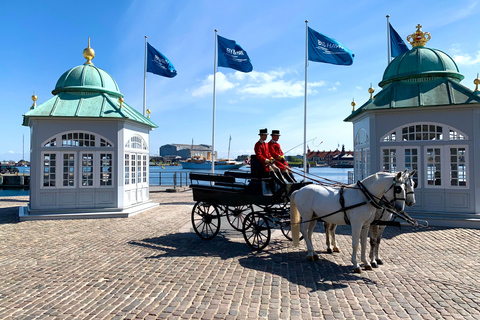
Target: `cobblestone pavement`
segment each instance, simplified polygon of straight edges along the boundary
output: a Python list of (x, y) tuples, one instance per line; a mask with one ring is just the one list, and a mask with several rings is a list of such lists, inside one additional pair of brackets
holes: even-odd
[(17, 207), (27, 205), (28, 197), (0, 198), (0, 319), (278, 319), (480, 319), (480, 251), (480, 230), (440, 228), (387, 227), (381, 249), (385, 264), (376, 269), (358, 274), (351, 273), (349, 227), (338, 227), (338, 242), (343, 251), (333, 255), (325, 253), (324, 234), (320, 232), (314, 234), (314, 244), (320, 256), (320, 261), (307, 262), (304, 242), (297, 249), (276, 230), (268, 248), (260, 253), (252, 253), (240, 234), (223, 224), (221, 233), (209, 242), (201, 239), (190, 229), (190, 216), (193, 205), (192, 195), (190, 191), (177, 193), (151, 193), (152, 200), (161, 203), (159, 207), (127, 219), (71, 220), (16, 222)]

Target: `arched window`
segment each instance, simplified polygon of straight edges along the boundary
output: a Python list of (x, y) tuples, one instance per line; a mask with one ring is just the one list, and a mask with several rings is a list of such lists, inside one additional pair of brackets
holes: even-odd
[(356, 135), (355, 140), (355, 145), (359, 145), (366, 144), (369, 142), (369, 138), (367, 133), (365, 129), (361, 128), (362, 129), (359, 129)]
[(45, 147), (99, 147), (113, 147), (113, 144), (107, 139), (101, 136), (91, 132), (70, 131), (58, 134), (50, 138), (42, 144)]
[[(428, 123), (413, 123), (401, 126), (383, 136), (379, 141), (384, 142), (397, 141), (397, 136), (400, 138), (398, 141), (434, 141), (457, 140), (468, 140), (468, 137), (461, 131), (443, 124), (426, 122)], [(448, 135), (444, 134), (448, 132)]]
[(130, 138), (125, 145), (125, 148), (137, 149), (148, 150), (148, 146), (144, 139), (140, 136), (134, 136)]

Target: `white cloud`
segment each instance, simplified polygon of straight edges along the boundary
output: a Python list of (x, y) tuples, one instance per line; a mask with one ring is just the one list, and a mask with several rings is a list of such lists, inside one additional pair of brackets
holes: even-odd
[[(300, 97), (304, 95), (304, 81), (300, 81), (293, 79), (282, 79), (291, 72), (274, 70), (276, 71), (262, 72), (253, 71), (249, 73), (236, 72), (228, 75), (217, 73), (217, 92), (223, 92), (235, 88), (237, 93), (242, 95), (242, 100), (248, 96), (257, 97), (271, 97), (275, 98), (296, 97)], [(213, 90), (213, 75), (210, 75), (203, 81), (201, 86), (192, 91), (192, 96), (202, 97), (211, 94)], [(326, 86), (326, 81), (308, 82), (307, 89), (308, 94), (313, 95), (319, 93), (315, 88)], [(335, 86), (329, 90), (336, 90)], [(336, 85), (340, 85), (337, 81)]]
[(454, 61), (458, 64), (463, 65), (474, 65), (480, 63), (480, 51), (478, 51), (476, 57), (472, 58), (469, 54), (457, 54), (453, 56)]
[[(192, 92), (192, 96), (197, 97), (201, 97), (213, 94), (213, 74), (208, 76), (206, 79), (202, 81), (202, 85), (194, 90)], [(220, 93), (232, 89), (238, 85), (238, 84), (230, 82), (224, 74), (220, 72), (217, 72), (216, 79), (216, 92)]]
[(7, 152), (10, 154), (14, 154), (15, 152), (11, 150)]

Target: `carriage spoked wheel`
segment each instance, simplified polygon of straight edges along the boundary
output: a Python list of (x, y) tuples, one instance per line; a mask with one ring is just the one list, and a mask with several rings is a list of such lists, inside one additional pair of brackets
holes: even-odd
[[(283, 234), (288, 240), (292, 241), (291, 228), (290, 222), (289, 220), (280, 223), (280, 228)], [(303, 235), (301, 233), (300, 236), (299, 240), (301, 240), (303, 239)]]
[(220, 229), (220, 215), (217, 207), (213, 204), (208, 202), (197, 201), (193, 208), (191, 217), (192, 221), (193, 228), (199, 237), (206, 240), (209, 240), (215, 237), (218, 233)]
[(242, 205), (231, 207), (227, 207), (226, 209), (226, 213), (227, 219), (232, 227), (238, 231), (242, 231), (243, 229), (243, 225), (245, 218), (249, 213), (253, 212), (253, 208), (252, 205), (248, 204), (249, 205)]
[(263, 215), (256, 212), (250, 212), (245, 218), (243, 225), (243, 232), (244, 238), (247, 243), (252, 249), (260, 251), (266, 247), (269, 243), (271, 236), (271, 231), (269, 223), (267, 219)]

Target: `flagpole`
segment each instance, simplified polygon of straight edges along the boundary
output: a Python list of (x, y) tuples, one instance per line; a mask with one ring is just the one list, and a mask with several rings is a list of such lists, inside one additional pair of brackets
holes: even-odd
[(215, 123), (216, 101), (216, 82), (217, 60), (217, 29), (215, 29), (215, 42), (214, 63), (214, 71), (213, 92), (213, 112), (212, 133), (212, 153), (211, 158), (212, 161), (211, 170), (213, 174), (215, 171), (214, 157), (215, 149)]
[(387, 57), (388, 61), (387, 62), (387, 66), (390, 63), (391, 59), (391, 37), (390, 32), (389, 15), (386, 15), (387, 21), (387, 51), (388, 49)]
[(306, 37), (305, 58), (305, 77), (304, 108), (304, 144), (303, 161), (304, 177), (306, 176), (307, 170), (307, 156), (306, 141), (306, 137), (307, 115), (307, 81), (308, 59), (308, 20), (305, 21), (306, 25)]
[(144, 88), (143, 105), (143, 116), (145, 116), (146, 112), (146, 81), (147, 57), (147, 36), (145, 36), (145, 51), (144, 68)]

